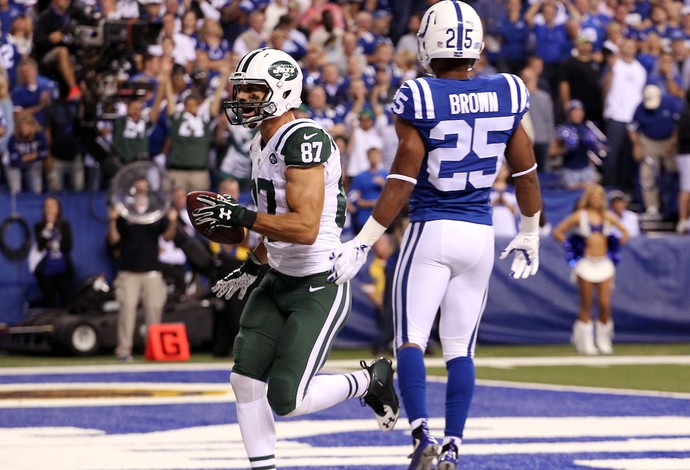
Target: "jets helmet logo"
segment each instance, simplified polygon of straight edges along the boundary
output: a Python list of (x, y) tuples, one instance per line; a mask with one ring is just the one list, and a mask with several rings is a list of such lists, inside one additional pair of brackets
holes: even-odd
[(298, 71), (294, 65), (287, 61), (279, 61), (272, 64), (268, 69), (268, 73), (274, 78), (278, 80), (287, 81), (295, 79), (298, 75)]

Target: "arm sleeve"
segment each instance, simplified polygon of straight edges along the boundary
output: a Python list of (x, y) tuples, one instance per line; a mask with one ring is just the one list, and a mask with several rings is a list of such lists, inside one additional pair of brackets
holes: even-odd
[(328, 134), (320, 127), (305, 126), (299, 128), (287, 138), (279, 151), (284, 156), (285, 166), (310, 166), (325, 163), (333, 152), (335, 144)]

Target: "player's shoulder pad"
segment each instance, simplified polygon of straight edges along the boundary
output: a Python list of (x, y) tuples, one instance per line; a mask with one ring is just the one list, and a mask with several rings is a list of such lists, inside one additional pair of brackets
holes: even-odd
[(509, 91), (511, 112), (515, 114), (524, 114), (529, 108), (529, 92), (521, 78), (515, 75), (506, 73), (501, 73), (491, 77), (490, 80), (500, 81), (507, 85)]
[(422, 77), (419, 78), (406, 80), (397, 91), (393, 99), (392, 112), (397, 115), (409, 121), (418, 120), (435, 119), (435, 110), (432, 90), (426, 78)]
[(333, 140), (323, 127), (311, 119), (299, 119), (287, 125), (287, 127), (279, 138), (275, 148), (278, 153), (282, 155), (287, 166), (308, 166), (325, 163), (334, 151), (335, 144)]

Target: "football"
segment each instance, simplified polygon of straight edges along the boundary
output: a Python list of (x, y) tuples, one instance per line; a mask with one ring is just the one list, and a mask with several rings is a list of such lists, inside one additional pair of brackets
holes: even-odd
[(245, 231), (244, 227), (220, 227), (213, 230), (207, 234), (208, 228), (206, 223), (200, 225), (196, 223), (192, 214), (194, 210), (198, 208), (206, 207), (208, 205), (198, 200), (199, 196), (204, 195), (213, 198), (218, 198), (222, 196), (212, 191), (194, 191), (187, 194), (186, 201), (187, 211), (193, 226), (198, 233), (209, 240), (221, 244), (239, 244), (245, 239)]

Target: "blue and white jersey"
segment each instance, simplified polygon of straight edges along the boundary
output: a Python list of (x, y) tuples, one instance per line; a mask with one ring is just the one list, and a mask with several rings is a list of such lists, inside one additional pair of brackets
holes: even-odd
[(406, 81), (397, 92), (393, 101), (392, 112), (416, 126), (425, 145), (426, 153), (417, 178), (417, 183), (410, 197), (410, 217), (413, 222), (445, 219), (492, 225), (490, 191), (504, 157), (507, 142), (517, 128), (522, 117), (529, 109), (529, 94), (521, 79), (511, 74), (498, 74), (466, 80), (444, 79), (425, 77)]

